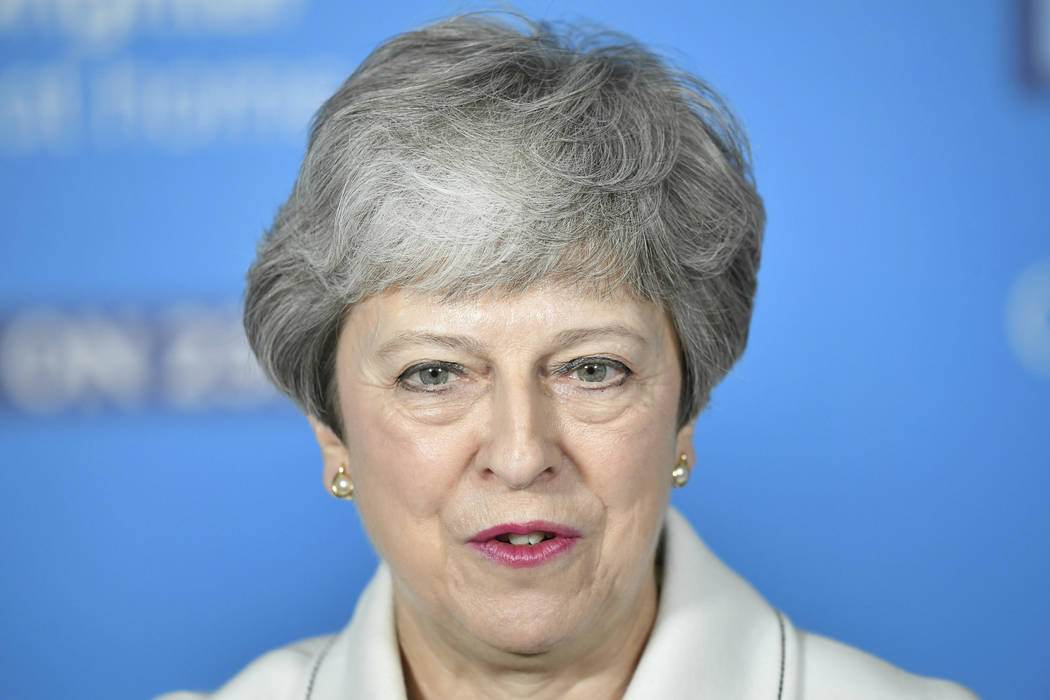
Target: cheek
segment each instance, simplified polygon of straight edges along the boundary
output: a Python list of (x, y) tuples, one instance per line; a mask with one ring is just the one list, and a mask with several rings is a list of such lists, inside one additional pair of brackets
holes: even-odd
[(629, 405), (621, 406), (615, 420), (597, 427), (589, 441), (593, 450), (603, 454), (603, 460), (618, 482), (623, 483), (629, 488), (638, 488), (655, 480), (661, 464), (669, 459), (674, 450), (677, 435), (674, 424), (677, 410), (677, 387), (653, 383), (637, 396)]
[(612, 444), (602, 462), (608, 467), (602, 470), (607, 482), (605, 489), (611, 499), (615, 496), (616, 505), (629, 510), (657, 505), (662, 509), (669, 495), (669, 477), (664, 479), (661, 467), (667, 456), (669, 440), (654, 431), (624, 435)]
[(354, 480), (359, 508), (364, 512), (373, 512), (386, 516), (395, 510), (420, 521), (439, 511), (455, 487), (464, 466), (470, 459), (468, 425), (434, 425), (416, 420), (399, 407), (389, 405), (379, 397), (363, 397), (358, 402), (348, 396), (344, 401), (351, 475)]
[(643, 409), (635, 411), (628, 410), (617, 420), (601, 426), (576, 424), (568, 442), (576, 447), (570, 457), (580, 466), (585, 480), (607, 507), (617, 512), (632, 511), (641, 508), (663, 507), (669, 495), (671, 464), (664, 471), (662, 463), (671, 461), (675, 446), (675, 435), (672, 425)]
[(618, 419), (603, 425), (577, 426), (578, 434), (574, 442), (579, 446), (577, 457), (588, 485), (605, 507), (609, 537), (605, 545), (607, 558), (611, 561), (642, 561), (637, 552), (651, 548), (664, 516), (670, 496), (671, 476), (676, 448), (675, 416), (677, 408), (676, 394), (668, 392), (666, 400), (660, 393), (654, 401), (642, 401), (627, 409)]

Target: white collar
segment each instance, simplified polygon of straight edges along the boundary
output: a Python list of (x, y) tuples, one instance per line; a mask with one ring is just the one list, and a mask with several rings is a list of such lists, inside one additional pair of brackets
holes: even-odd
[[(708, 550), (684, 517), (671, 507), (666, 517), (663, 578), (657, 619), (624, 700), (680, 697), (794, 700), (797, 643), (790, 623)], [(361, 596), (350, 624), (336, 637), (313, 665), (307, 700), (334, 700), (338, 698), (378, 698), (402, 700), (406, 697), (394, 622), (392, 581), (388, 567), (383, 563)]]
[(777, 700), (793, 700), (795, 645), (794, 631), (787, 619), (774, 609), (746, 582), (711, 553), (682, 515), (670, 507), (666, 520), (664, 569), (659, 610), (654, 627), (625, 696), (625, 700), (647, 700), (651, 698), (747, 698)]

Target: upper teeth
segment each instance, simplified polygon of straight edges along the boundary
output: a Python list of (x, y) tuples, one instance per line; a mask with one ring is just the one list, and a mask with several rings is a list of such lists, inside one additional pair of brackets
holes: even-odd
[(508, 534), (509, 542), (513, 545), (526, 545), (524, 544), (535, 545), (544, 540), (544, 533), (540, 532), (532, 532), (527, 534)]

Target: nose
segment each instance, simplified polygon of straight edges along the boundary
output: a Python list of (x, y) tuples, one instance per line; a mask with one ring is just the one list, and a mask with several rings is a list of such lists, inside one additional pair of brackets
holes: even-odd
[(479, 456), (481, 466), (488, 473), (494, 475), (512, 489), (519, 490), (528, 488), (538, 481), (552, 476), (560, 463), (560, 454), (553, 436), (555, 428), (553, 410), (541, 389), (528, 381), (497, 383), (492, 393), (491, 417), (488, 424), (485, 448)]

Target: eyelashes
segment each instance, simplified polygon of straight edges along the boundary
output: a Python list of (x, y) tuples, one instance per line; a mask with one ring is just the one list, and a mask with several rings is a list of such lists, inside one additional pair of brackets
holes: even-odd
[(411, 391), (425, 393), (431, 393), (449, 391), (449, 385), (462, 380), (467, 374), (466, 368), (456, 363), (437, 361), (428, 361), (415, 364), (403, 371), (396, 379), (396, 386)]
[[(566, 377), (573, 380), (574, 388), (583, 391), (598, 391), (618, 387), (624, 384), (633, 373), (627, 365), (620, 361), (602, 356), (585, 356), (555, 365), (550, 375), (556, 377)], [(414, 364), (405, 369), (396, 379), (395, 384), (400, 389), (418, 393), (442, 393), (453, 390), (456, 384), (468, 380), (469, 371), (463, 366), (457, 363), (442, 361), (426, 361)]]
[(588, 386), (582, 387), (586, 390), (593, 391), (622, 385), (632, 374), (631, 370), (622, 362), (601, 356), (590, 356), (575, 359), (557, 366), (554, 371), (554, 375), (569, 376)]

